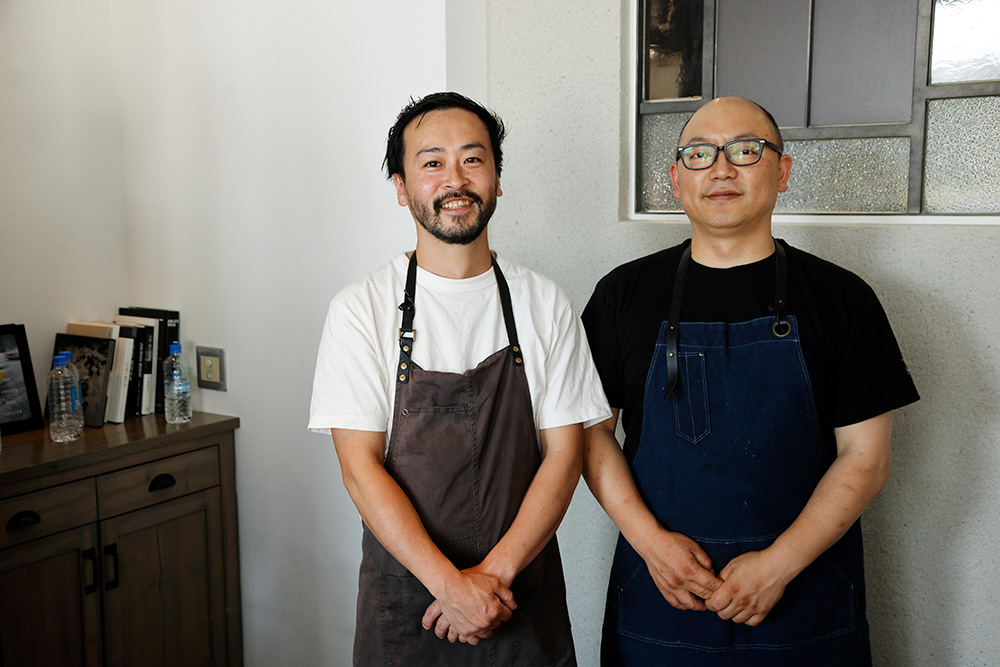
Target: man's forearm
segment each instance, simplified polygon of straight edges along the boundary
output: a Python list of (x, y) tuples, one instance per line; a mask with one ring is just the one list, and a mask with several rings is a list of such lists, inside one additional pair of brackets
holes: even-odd
[(542, 461), (523, 499), (512, 525), (483, 561), (480, 568), (497, 576), (508, 587), (519, 573), (537, 556), (553, 537), (569, 505), (580, 477), (582, 466), (582, 425), (575, 424), (541, 431), (542, 447)]
[(664, 528), (643, 500), (636, 487), (626, 460), (614, 434), (618, 412), (613, 409), (613, 418), (585, 430), (584, 476), (592, 492), (626, 539), (645, 562), (651, 578), (667, 602), (678, 609), (705, 610), (704, 600), (723, 583), (713, 574), (711, 560), (701, 547), (687, 536)]
[(724, 619), (755, 625), (761, 622), (783, 595), (786, 586), (825, 551), (842, 537), (884, 486), (889, 472), (889, 453), (891, 434), (892, 413), (887, 413), (861, 423), (836, 429), (838, 456), (821, 479), (806, 505), (792, 524), (768, 547), (762, 551), (742, 554), (726, 565), (719, 574), (724, 583), (707, 602), (707, 606)]
[(639, 494), (627, 462), (615, 435), (617, 410), (615, 416), (605, 422), (593, 426), (585, 431), (583, 476), (592, 493), (629, 543), (640, 553), (644, 541), (653, 532), (662, 528)]
[[(801, 513), (789, 528), (781, 534), (772, 546), (776, 556), (793, 572), (789, 580), (794, 577), (843, 536), (883, 488), (888, 478), (890, 461), (891, 413), (887, 413), (866, 422), (838, 430), (838, 457), (824, 475)], [(846, 438), (854, 440), (840, 442)]]
[(362, 519), (384, 548), (436, 596), (443, 594), (447, 580), (458, 575), (458, 570), (433, 542), (423, 525), (412, 503), (398, 484), (385, 469), (381, 459), (381, 451), (384, 434), (334, 430), (334, 441), (341, 464), (344, 484)]

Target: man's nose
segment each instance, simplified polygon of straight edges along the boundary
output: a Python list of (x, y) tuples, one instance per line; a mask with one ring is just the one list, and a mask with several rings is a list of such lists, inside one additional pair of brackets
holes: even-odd
[(444, 175), (445, 177), (444, 182), (445, 186), (454, 189), (460, 189), (469, 183), (466, 171), (460, 162), (458, 163), (449, 163), (445, 168)]
[(735, 178), (738, 168), (729, 161), (727, 156), (723, 150), (719, 150), (714, 163), (709, 169), (710, 175), (714, 178)]

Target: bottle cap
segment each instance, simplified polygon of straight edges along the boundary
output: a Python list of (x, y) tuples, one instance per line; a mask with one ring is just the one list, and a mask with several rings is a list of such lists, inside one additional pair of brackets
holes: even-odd
[(169, 352), (171, 355), (176, 354), (181, 354), (181, 345), (176, 343), (169, 344)]
[(58, 354), (53, 357), (53, 366), (57, 368), (65, 367), (67, 362), (65, 357), (61, 354)]

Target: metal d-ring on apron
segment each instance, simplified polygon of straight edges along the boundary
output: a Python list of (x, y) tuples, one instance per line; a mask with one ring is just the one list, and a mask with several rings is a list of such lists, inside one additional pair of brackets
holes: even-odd
[[(459, 570), (479, 564), (511, 526), (526, 492), (541, 462), (523, 356), (518, 341), (508, 285), (497, 263), (493, 263), (509, 344), (463, 374), (423, 370), (413, 362), (417, 253), (411, 255), (403, 298), (392, 430), (384, 467), (407, 495), (432, 540)], [(512, 618), (495, 630), (493, 636), (475, 646), (443, 640), (421, 627), (421, 617), (434, 597), (364, 527), (354, 659), (356, 667), (376, 665), (473, 667), (564, 666), (575, 665), (561, 562), (555, 537), (510, 585), (518, 607)]]
[[(797, 517), (834, 458), (822, 445), (811, 384), (802, 356), (797, 318), (787, 315), (785, 250), (777, 240), (774, 314), (740, 323), (680, 321), (680, 307), (690, 254), (686, 248), (680, 263), (668, 320), (662, 322), (646, 380), (640, 442), (626, 453), (638, 491), (662, 527), (693, 538), (707, 553), (717, 573), (736, 556), (768, 547)], [(657, 588), (643, 560), (623, 537), (619, 537), (609, 583), (602, 647), (602, 665), (624, 667), (669, 664), (721, 667), (845, 667), (871, 664), (863, 602), (864, 575), (859, 523), (855, 523), (842, 538), (791, 582), (765, 620), (755, 628), (723, 620), (711, 612), (680, 611), (669, 605)]]
[[(676, 384), (678, 373), (677, 350), (678, 325), (680, 321), (681, 310), (684, 288), (691, 256), (691, 247), (689, 242), (681, 256), (676, 274), (669, 313), (668, 328), (665, 340), (666, 344), (667, 384), (663, 400), (666, 401)], [(774, 240), (776, 273), (775, 286), (775, 320), (772, 326), (772, 331), (779, 339), (787, 336), (792, 330), (787, 318), (786, 285), (786, 254), (781, 244)]]

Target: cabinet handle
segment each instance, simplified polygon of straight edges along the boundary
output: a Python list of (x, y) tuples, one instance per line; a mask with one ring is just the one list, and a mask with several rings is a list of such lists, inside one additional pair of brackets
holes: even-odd
[(23, 510), (13, 515), (7, 523), (6, 528), (6, 532), (12, 532), (16, 530), (24, 529), (41, 523), (41, 518), (39, 514), (30, 510)]
[(167, 473), (163, 473), (156, 476), (150, 483), (148, 490), (151, 493), (173, 487), (176, 483), (175, 477)]
[(117, 549), (117, 543), (105, 546), (103, 552), (105, 556), (111, 556), (113, 561), (113, 578), (105, 584), (105, 590), (108, 591), (118, 587), (119, 583), (119, 561)]
[(88, 548), (82, 552), (82, 559), (85, 561), (90, 561), (92, 574), (93, 583), (84, 587), (84, 594), (87, 595), (97, 592), (99, 588), (99, 575), (98, 560), (96, 550), (93, 548)]

